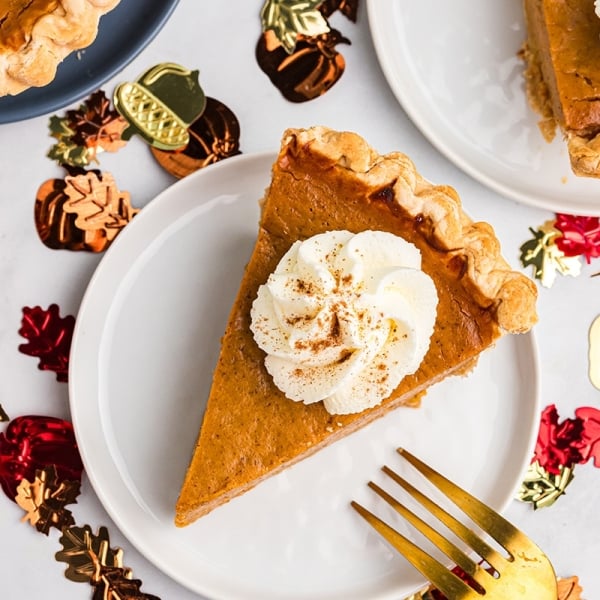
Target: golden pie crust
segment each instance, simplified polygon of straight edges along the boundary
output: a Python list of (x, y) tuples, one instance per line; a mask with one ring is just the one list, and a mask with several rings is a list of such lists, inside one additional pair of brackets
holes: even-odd
[(525, 75), (527, 95), (532, 108), (541, 115), (540, 128), (546, 140), (550, 141), (554, 138), (556, 130), (560, 129), (565, 137), (573, 172), (579, 176), (600, 177), (600, 19), (596, 15), (593, 0), (524, 0), (524, 6), (527, 29), (527, 40), (521, 53), (526, 63)]
[[(462, 209), (459, 197), (451, 187), (433, 185), (420, 176), (410, 159), (402, 153), (380, 155), (356, 134), (316, 127), (304, 130), (287, 130), (272, 170), (272, 179), (264, 198), (258, 237), (229, 318), (200, 432), (176, 507), (175, 524), (182, 527), (267, 478), (397, 407), (410, 404), (431, 385), (452, 374), (469, 372), (480, 354), (506, 332), (526, 332), (536, 323), (536, 287), (530, 279), (511, 269), (500, 253), (500, 246), (490, 224), (473, 222)], [(417, 245), (422, 255), (422, 268), (434, 279), (439, 297), (437, 319), (429, 349), (417, 372), (404, 378), (396, 390), (378, 406), (354, 415), (330, 415), (320, 403), (308, 405), (291, 401), (278, 390), (264, 367), (264, 355), (250, 334), (250, 309), (259, 287), (265, 281), (294, 241), (335, 229), (390, 231)]]
[(120, 0), (0, 0), (0, 96), (17, 94), (28, 88), (46, 85), (54, 79), (58, 65), (71, 52), (85, 48), (93, 42), (96, 36), (100, 17), (111, 10), (118, 4)]

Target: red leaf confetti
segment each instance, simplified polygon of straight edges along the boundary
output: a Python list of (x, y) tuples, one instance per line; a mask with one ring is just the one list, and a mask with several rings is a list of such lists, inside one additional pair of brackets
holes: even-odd
[(17, 487), (24, 478), (33, 482), (37, 470), (41, 470), (50, 465), (55, 465), (58, 480), (80, 481), (83, 467), (74, 435), (72, 424), (68, 421), (53, 417), (31, 415), (14, 418), (8, 425), (5, 433), (0, 433), (0, 485), (7, 496), (14, 501), (17, 494)]
[(583, 255), (588, 263), (593, 258), (600, 257), (600, 217), (575, 216), (564, 214), (557, 214), (556, 217), (555, 227), (563, 234), (556, 238), (555, 242), (557, 247), (567, 256), (576, 256)]
[(581, 439), (583, 428), (583, 423), (580, 418), (572, 419), (566, 419), (560, 423), (555, 405), (550, 405), (543, 410), (534, 454), (533, 463), (536, 459), (542, 467), (552, 474), (560, 474), (560, 465), (569, 466), (582, 462), (583, 458), (579, 448), (579, 443)]
[(39, 358), (39, 369), (52, 371), (56, 373), (57, 380), (63, 382), (68, 381), (68, 372), (69, 354), (75, 321), (73, 316), (60, 317), (58, 304), (51, 304), (46, 311), (38, 306), (32, 308), (24, 307), (21, 328), (18, 333), (29, 342), (18, 346), (19, 351), (27, 355)]
[(579, 450), (582, 456), (582, 462), (586, 462), (591, 458), (595, 467), (600, 467), (600, 410), (592, 407), (580, 407), (575, 412), (576, 417), (582, 422), (582, 432), (580, 446)]

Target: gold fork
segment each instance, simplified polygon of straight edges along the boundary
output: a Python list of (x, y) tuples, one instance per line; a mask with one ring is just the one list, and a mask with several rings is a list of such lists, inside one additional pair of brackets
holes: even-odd
[(436, 530), (372, 481), (369, 486), (469, 576), (470, 585), (411, 541), (355, 501), (350, 503), (366, 520), (374, 528), (439, 590), (451, 600), (537, 600), (557, 600), (557, 582), (551, 563), (541, 550), (524, 534), (499, 514), (405, 450), (399, 447), (398, 452), (424, 476), (439, 489), (479, 527), (507, 551), (506, 556), (492, 547), (479, 536), (417, 489), (410, 483), (386, 466), (381, 469), (456, 535), (474, 550), (484, 562), (479, 564)]

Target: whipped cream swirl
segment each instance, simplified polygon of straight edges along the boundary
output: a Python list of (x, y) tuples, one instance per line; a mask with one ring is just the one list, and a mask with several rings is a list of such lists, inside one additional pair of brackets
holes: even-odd
[(347, 231), (330, 231), (293, 244), (264, 285), (260, 286), (251, 311), (251, 329), (258, 345), (266, 354), (265, 365), (275, 384), (288, 398), (308, 404), (321, 401), (330, 414), (355, 413), (376, 405), (391, 394), (405, 376), (417, 370), (428, 348), (436, 317), (437, 293), (432, 279), (421, 270), (421, 254), (414, 245), (390, 233), (371, 231), (354, 234)]

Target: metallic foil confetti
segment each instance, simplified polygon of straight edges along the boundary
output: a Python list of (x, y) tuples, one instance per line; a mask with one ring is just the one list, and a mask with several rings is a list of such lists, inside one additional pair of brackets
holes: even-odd
[(52, 116), (49, 122), (50, 135), (58, 140), (48, 153), (49, 158), (56, 160), (59, 164), (84, 167), (96, 159), (97, 154), (104, 151), (116, 152), (127, 143), (121, 136), (128, 125), (127, 121), (115, 110), (111, 107), (110, 102), (102, 90), (97, 90), (77, 109), (68, 111), (64, 117)]
[(10, 419), (4, 410), (1, 404), (0, 407), (0, 422), (8, 422)]
[(76, 215), (75, 226), (81, 230), (91, 232), (101, 232), (106, 240), (106, 247), (140, 210), (131, 207), (129, 193), (119, 190), (112, 175), (108, 173), (104, 173), (100, 176), (91, 170), (82, 175), (72, 176), (66, 176), (64, 192), (67, 198), (63, 205), (64, 212)]
[(600, 390), (600, 315), (593, 322), (589, 330), (588, 337), (589, 346), (588, 357), (588, 372), (591, 383), (596, 388)]
[(24, 478), (33, 482), (36, 472), (50, 465), (54, 465), (59, 481), (80, 481), (83, 469), (83, 465), (78, 450), (71, 422), (53, 417), (31, 415), (17, 417), (10, 421), (5, 432), (0, 434), (0, 484), (7, 497), (14, 501), (17, 494), (17, 487)]
[(578, 577), (575, 576), (567, 578), (557, 578), (558, 595), (557, 600), (582, 600), (582, 595), (583, 590), (579, 583)]
[(81, 146), (72, 141), (72, 137), (75, 132), (68, 127), (66, 120), (53, 116), (50, 120), (49, 127), (51, 135), (59, 140), (48, 150), (47, 157), (61, 165), (67, 165), (83, 167), (88, 165), (93, 160), (94, 154), (93, 149)]
[(70, 110), (66, 113), (69, 126), (74, 132), (72, 139), (76, 144), (94, 149), (95, 153), (101, 151), (115, 152), (125, 146), (126, 142), (122, 137), (122, 133), (128, 124), (125, 120), (116, 110), (111, 107), (110, 101), (102, 90), (98, 90), (90, 95), (85, 103), (75, 110)]
[[(76, 222), (78, 214), (66, 212), (64, 208), (66, 203), (71, 200), (65, 191), (68, 183), (62, 179), (53, 179), (45, 182), (40, 186), (36, 196), (34, 215), (36, 229), (41, 240), (46, 246), (52, 249), (65, 249), (75, 251), (103, 252), (110, 243), (104, 229), (90, 230), (84, 230), (77, 227)], [(100, 173), (93, 171), (98, 179), (102, 177)]]
[(73, 524), (74, 520), (70, 511), (65, 508), (66, 505), (75, 503), (80, 491), (80, 481), (59, 481), (57, 477), (56, 468), (50, 465), (41, 470), (37, 470), (34, 480), (30, 482), (26, 479), (22, 479), (18, 486), (15, 501), (26, 513), (22, 520), (30, 522), (39, 531), (47, 535), (52, 527), (60, 530)]
[(92, 600), (160, 600), (157, 596), (143, 593), (140, 589), (142, 584), (141, 580), (135, 579), (131, 579), (130, 575), (124, 570), (116, 567), (101, 567), (97, 575), (92, 581), (94, 588)]
[(324, 0), (318, 7), (320, 12), (326, 17), (328, 17), (335, 12), (339, 11), (349, 19), (356, 23), (358, 10), (359, 0)]
[[(581, 594), (583, 591), (579, 585), (577, 577), (571, 577), (567, 578), (557, 578), (557, 591), (558, 593), (557, 600), (583, 600)], [(438, 590), (430, 586), (413, 595), (403, 600), (447, 600), (449, 599)], [(530, 600), (537, 600), (533, 598)]]
[(69, 355), (75, 321), (74, 316), (59, 317), (59, 307), (55, 304), (51, 304), (47, 309), (43, 309), (39, 306), (22, 308), (23, 316), (18, 334), (27, 339), (27, 343), (19, 345), (18, 350), (24, 354), (35, 357), (39, 359), (38, 369), (47, 370), (55, 372), (58, 381), (67, 382), (68, 376)]
[(600, 468), (600, 409), (593, 407), (580, 407), (575, 410), (575, 416), (582, 424), (582, 434), (578, 445), (581, 456), (581, 462), (586, 462), (591, 459), (595, 467)]
[(567, 487), (572, 481), (574, 477), (573, 471), (573, 467), (561, 466), (556, 474), (551, 473), (542, 467), (536, 460), (530, 466), (522, 483), (517, 495), (517, 499), (523, 502), (528, 502), (532, 504), (534, 509), (542, 508), (552, 506), (560, 496), (564, 494)]
[(556, 245), (563, 252), (565, 256), (583, 256), (588, 264), (592, 258), (600, 257), (600, 217), (575, 216), (566, 214), (556, 214), (555, 228), (561, 232), (560, 236), (556, 238)]
[(323, 0), (266, 0), (260, 14), (263, 34), (271, 30), (286, 53), (294, 53), (299, 36), (310, 37), (317, 36), (328, 33), (330, 28), (322, 13), (317, 9)]
[(105, 527), (100, 527), (97, 535), (93, 534), (89, 524), (82, 527), (74, 526), (64, 528), (59, 541), (63, 548), (54, 555), (57, 561), (67, 563), (65, 575), (70, 581), (88, 583), (93, 587), (93, 600), (161, 600), (156, 596), (143, 593), (140, 589), (142, 582), (133, 578), (131, 569), (123, 567), (123, 551), (119, 548), (111, 549), (108, 531)]
[(271, 31), (264, 32), (257, 43), (255, 52), (257, 61), (261, 69), (287, 100), (297, 103), (308, 101), (323, 95), (339, 80), (345, 69), (345, 59), (334, 47), (341, 43), (350, 44), (349, 40), (341, 35), (339, 31), (333, 29), (327, 33), (309, 38), (300, 37), (293, 53), (289, 55)]
[(542, 468), (555, 475), (560, 475), (562, 465), (569, 467), (583, 461), (581, 450), (581, 442), (583, 431), (583, 422), (580, 418), (571, 419), (567, 418), (560, 422), (555, 405), (549, 405), (542, 412), (539, 430), (534, 453), (534, 461), (538, 462)]
[[(64, 529), (59, 541), (63, 549), (55, 553), (55, 559), (60, 562), (64, 562), (68, 565), (65, 571), (65, 577), (71, 581), (91, 583), (94, 578), (99, 576), (99, 568), (104, 567), (112, 567), (123, 568), (123, 552), (121, 548), (110, 549), (109, 533), (106, 527), (101, 526), (95, 536), (88, 524), (82, 527), (74, 526)], [(130, 574), (130, 570), (126, 570), (126, 574)]]
[(197, 170), (226, 158), (240, 154), (239, 144), (240, 132), (239, 122), (233, 112), (220, 101), (207, 97), (205, 109), (201, 116), (188, 127), (190, 142), (181, 150), (169, 151), (151, 147), (152, 153), (160, 165), (168, 172), (178, 178), (182, 178)]
[(173, 63), (163, 63), (155, 66), (148, 70), (135, 82), (121, 83), (115, 90), (113, 99), (116, 110), (128, 121), (129, 126), (123, 134), (123, 139), (128, 140), (136, 133), (152, 146), (164, 150), (175, 150), (183, 147), (189, 143), (188, 127), (201, 115), (205, 108), (206, 99), (198, 80), (199, 71), (192, 71)]
[(524, 267), (533, 266), (534, 270), (534, 278), (539, 280), (544, 287), (550, 288), (555, 281), (557, 272), (563, 275), (578, 276), (581, 271), (581, 262), (578, 256), (566, 256), (562, 250), (556, 245), (556, 240), (561, 234), (554, 226), (554, 222), (547, 222), (537, 230), (529, 229), (534, 237), (520, 247), (521, 254), (520, 258)]

